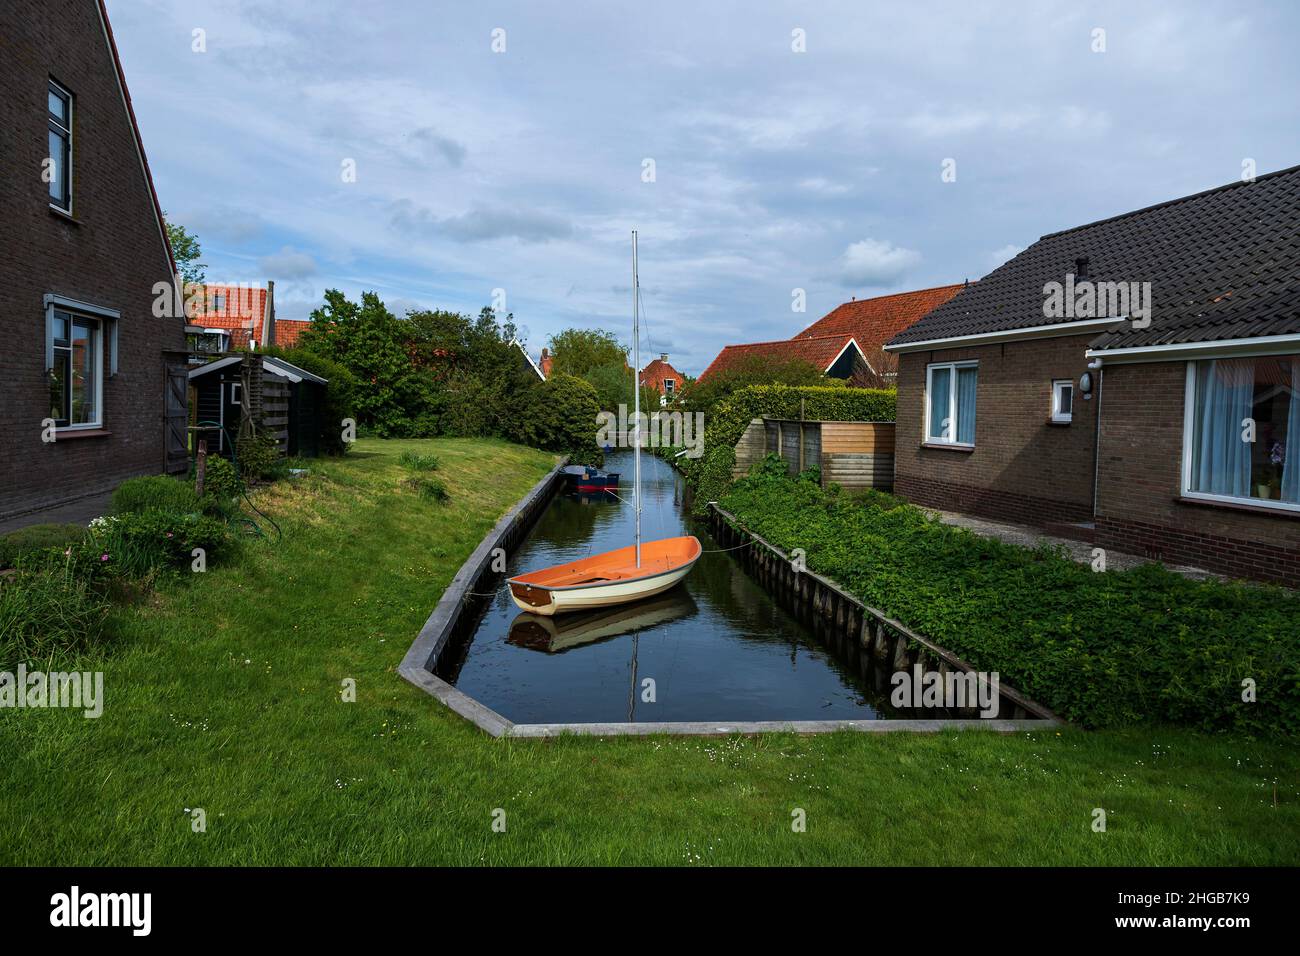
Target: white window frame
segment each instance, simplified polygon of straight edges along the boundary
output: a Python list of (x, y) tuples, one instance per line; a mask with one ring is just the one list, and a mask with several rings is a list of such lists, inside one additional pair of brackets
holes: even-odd
[(240, 382), (232, 382), (230, 385), (230, 401), (232, 405), (238, 406), (242, 405), (242, 388)]
[(676, 385), (676, 381), (675, 378), (671, 378), (665, 377), (663, 380), (665, 394), (671, 395), (675, 389)]
[[(1210, 361), (1216, 358), (1228, 358), (1233, 356), (1209, 356), (1204, 358), (1186, 361), (1185, 383), (1181, 494), (1185, 498), (1238, 505), (1283, 512), (1300, 513), (1300, 505), (1277, 500), (1214, 494), (1192, 490), (1192, 467), (1193, 439), (1195, 428), (1195, 406), (1196, 366), (1199, 361)], [(1300, 362), (1300, 353), (1285, 352), (1274, 353)], [(1288, 434), (1288, 446), (1292, 442)]]
[[(1067, 424), (1072, 422), (1072, 412), (1076, 390), (1073, 379), (1061, 379), (1052, 381), (1051, 419), (1052, 423)], [(1070, 388), (1071, 398), (1070, 412), (1061, 412), (1061, 392), (1066, 388)]]
[[(928, 364), (926, 370), (926, 385), (923, 397), (924, 409), (924, 419), (923, 444), (950, 446), (958, 448), (975, 448), (975, 442), (967, 443), (956, 440), (957, 428), (957, 370), (961, 368), (978, 368), (979, 360), (967, 360), (963, 361), (943, 362)], [(930, 412), (931, 408), (930, 398), (932, 387), (933, 374), (936, 369), (950, 369), (949, 408), (950, 438), (932, 437)]]
[[(63, 171), (66, 182), (67, 206), (62, 206), (51, 199), (48, 206), (52, 209), (72, 217), (75, 202), (73, 173), (75, 146), (73, 129), (74, 125), (75, 97), (66, 87), (50, 78), (48, 82), (48, 88), (56, 90), (67, 98), (68, 108), (67, 127), (58, 124), (67, 134), (67, 152), (66, 167)], [(49, 118), (47, 102), (47, 124), (56, 122)]]

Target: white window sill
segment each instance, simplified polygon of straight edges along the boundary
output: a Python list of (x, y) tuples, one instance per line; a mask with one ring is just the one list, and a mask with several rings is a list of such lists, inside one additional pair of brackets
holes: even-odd
[(1292, 504), (1275, 499), (1245, 499), (1206, 495), (1188, 492), (1174, 499), (1178, 504), (1207, 507), (1212, 507), (1300, 519), (1300, 504)]
[(975, 445), (971, 444), (938, 442), (934, 441), (923, 441), (921, 447), (924, 448), (960, 452), (973, 452), (975, 449)]

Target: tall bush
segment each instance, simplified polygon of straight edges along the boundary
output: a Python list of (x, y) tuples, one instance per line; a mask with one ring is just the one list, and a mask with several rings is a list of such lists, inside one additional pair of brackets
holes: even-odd
[(603, 464), (603, 454), (596, 442), (598, 424), (599, 402), (594, 387), (584, 380), (568, 375), (558, 374), (532, 388), (520, 411), (513, 438), (524, 444), (569, 455), (575, 464)]

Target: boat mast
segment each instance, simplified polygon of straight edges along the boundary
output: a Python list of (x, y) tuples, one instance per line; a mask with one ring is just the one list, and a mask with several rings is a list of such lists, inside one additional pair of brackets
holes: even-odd
[(634, 396), (634, 510), (636, 567), (641, 568), (641, 480), (640, 447), (641, 436), (640, 427), (639, 338), (639, 299), (637, 249), (637, 232), (633, 229), (632, 240), (633, 280), (632, 284), (633, 300), (633, 374)]

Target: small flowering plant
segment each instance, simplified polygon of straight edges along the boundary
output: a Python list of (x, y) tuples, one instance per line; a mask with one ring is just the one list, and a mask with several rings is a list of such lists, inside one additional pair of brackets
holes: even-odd
[(208, 516), (156, 509), (135, 513), (128, 513), (98, 518), (90, 523), (88, 537), (83, 547), (83, 559), (109, 573), (132, 578), (143, 578), (156, 571), (179, 569), (189, 565), (194, 548), (201, 548), (210, 554), (220, 548), (227, 540), (228, 532), (224, 522)]

